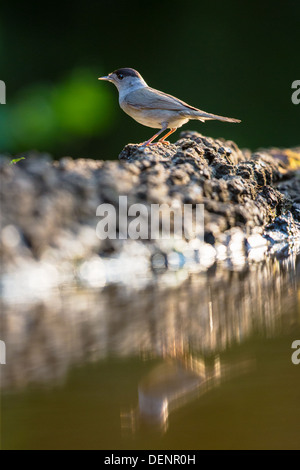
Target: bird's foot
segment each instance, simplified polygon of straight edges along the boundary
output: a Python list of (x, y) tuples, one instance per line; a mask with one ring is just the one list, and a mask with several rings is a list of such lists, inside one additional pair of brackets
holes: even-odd
[(148, 146), (154, 146), (159, 144), (159, 142), (149, 142), (148, 141), (138, 144), (137, 145), (142, 148)]
[(146, 141), (147, 142), (144, 142), (137, 144), (137, 146), (143, 148), (141, 147), (145, 147), (150, 144)]
[(165, 140), (159, 140), (158, 143), (169, 145), (170, 145), (170, 142)]

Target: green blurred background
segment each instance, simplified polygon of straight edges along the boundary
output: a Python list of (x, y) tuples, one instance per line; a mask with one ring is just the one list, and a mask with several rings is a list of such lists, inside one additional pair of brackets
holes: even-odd
[[(292, 82), (300, 79), (300, 0), (241, 2), (236, 0), (218, 1), (155, 1), (150, 2), (110, 0), (49, 3), (34, 0), (28, 2), (20, 1), (2, 2), (0, 22), (0, 79), (5, 81), (7, 89), (6, 105), (0, 105), (0, 152), (20, 154), (31, 149), (49, 152), (58, 158), (65, 155), (109, 159), (116, 158), (123, 147), (129, 142), (140, 142), (152, 136), (153, 130), (139, 125), (119, 109), (116, 87), (108, 83), (97, 81), (98, 77), (124, 66), (136, 68), (151, 86), (175, 95), (191, 104), (206, 111), (242, 119), (242, 123), (237, 125), (212, 121), (204, 124), (193, 120), (182, 128), (197, 130), (207, 135), (232, 139), (240, 146), (255, 149), (262, 146), (299, 146), (300, 105), (291, 104)], [(171, 139), (179, 139), (179, 130)]]

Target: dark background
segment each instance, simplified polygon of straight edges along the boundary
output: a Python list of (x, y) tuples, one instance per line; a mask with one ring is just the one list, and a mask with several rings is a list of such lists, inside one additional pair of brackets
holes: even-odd
[[(192, 129), (214, 137), (224, 137), (236, 141), (239, 146), (254, 149), (265, 146), (299, 146), (300, 105), (293, 105), (291, 83), (300, 78), (300, 1), (292, 0), (278, 2), (204, 1), (153, 1), (149, 2), (110, 0), (49, 3), (34, 1), (2, 2), (0, 24), (0, 79), (5, 81), (7, 89), (7, 105), (0, 105), (0, 151), (17, 155), (30, 149), (50, 152), (57, 157), (68, 155), (75, 157), (116, 158), (123, 147), (129, 142), (140, 142), (152, 136), (154, 130), (141, 126), (120, 110), (115, 87), (109, 83), (97, 81), (98, 77), (124, 66), (136, 68), (151, 86), (172, 94), (205, 111), (242, 119), (241, 125), (212, 121), (205, 124), (195, 121), (186, 124), (182, 130)], [(180, 130), (170, 140), (179, 139)]]

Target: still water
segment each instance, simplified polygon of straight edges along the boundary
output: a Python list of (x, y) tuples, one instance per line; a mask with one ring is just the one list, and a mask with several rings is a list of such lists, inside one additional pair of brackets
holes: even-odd
[(79, 290), (66, 286), (42, 301), (30, 302), (15, 301), (3, 305), (1, 334), (7, 349), (6, 365), (0, 365), (2, 394), (1, 403), (1, 444), (3, 449), (294, 449), (300, 449), (300, 365), (292, 363), (292, 342), (300, 339), (300, 255), (291, 254), (283, 259), (270, 258), (239, 268), (216, 266), (207, 273), (162, 272), (156, 275), (151, 285), (139, 290), (123, 285), (108, 286), (100, 290)]

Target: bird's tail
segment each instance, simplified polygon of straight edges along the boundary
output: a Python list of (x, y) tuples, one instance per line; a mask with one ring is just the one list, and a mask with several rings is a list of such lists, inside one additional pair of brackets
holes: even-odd
[(200, 110), (194, 113), (193, 114), (193, 118), (191, 119), (195, 119), (200, 120), (204, 122), (207, 120), (218, 120), (228, 122), (238, 123), (242, 120), (226, 117), (204, 112)]

